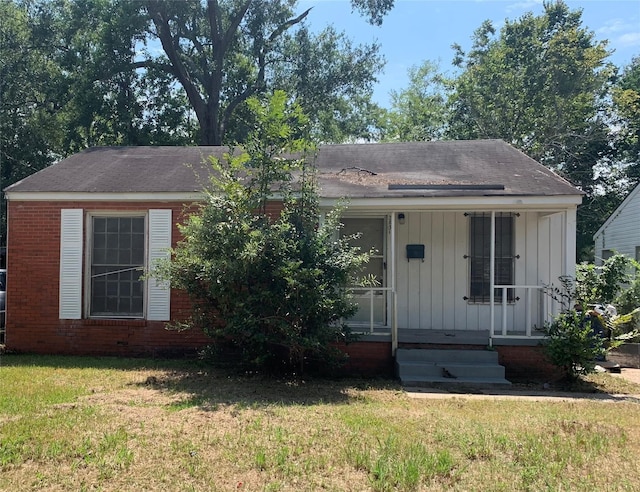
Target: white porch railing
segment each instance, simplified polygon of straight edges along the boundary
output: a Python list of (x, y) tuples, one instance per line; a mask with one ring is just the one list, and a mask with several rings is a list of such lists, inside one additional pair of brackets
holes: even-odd
[[(489, 344), (496, 338), (505, 339), (542, 339), (546, 337), (541, 333), (534, 333), (534, 326), (542, 327), (546, 321), (550, 321), (556, 308), (554, 301), (544, 294), (544, 287), (539, 285), (494, 285), (495, 289), (499, 290), (499, 294), (495, 296), (495, 302), (491, 304)], [(392, 287), (349, 287), (349, 291), (357, 295), (361, 307), (365, 307), (368, 311), (368, 321), (359, 325), (366, 328), (365, 334), (374, 334), (376, 327), (390, 329), (392, 341), (392, 350), (394, 355), (398, 345), (397, 306), (397, 294)], [(514, 296), (520, 293), (518, 302), (524, 301), (524, 321), (521, 317), (517, 319), (519, 326), (524, 326), (524, 330), (515, 330), (509, 326), (509, 311), (515, 309), (514, 303), (508, 301), (507, 289), (514, 289)], [(375, 317), (375, 300), (382, 298), (387, 314), (386, 318), (377, 323)], [(496, 306), (500, 312), (499, 325), (496, 321)]]
[[(359, 301), (368, 301), (368, 311), (369, 313), (367, 326), (369, 334), (374, 334), (376, 326), (389, 327), (391, 332), (392, 342), (392, 351), (394, 355), (398, 345), (397, 326), (397, 296), (395, 290), (391, 287), (349, 287), (348, 290), (355, 294), (359, 293), (358, 298)], [(379, 296), (383, 298), (385, 312), (389, 315), (379, 323), (375, 323), (375, 317), (374, 302)]]
[[(533, 328), (535, 324), (541, 327), (549, 320), (554, 307), (550, 305), (548, 296), (544, 295), (544, 287), (539, 285), (496, 285), (493, 287), (501, 292), (496, 296), (495, 302), (491, 304), (490, 325), (490, 345), (493, 338), (517, 338), (540, 339), (544, 338), (544, 334), (537, 334), (533, 333)], [(514, 308), (513, 303), (510, 304), (508, 300), (508, 289), (514, 289), (514, 298), (524, 290), (524, 295), (518, 298), (518, 302), (524, 301), (525, 305), (524, 324), (524, 332), (517, 330), (517, 334), (509, 330), (508, 321), (508, 307)], [(496, 327), (495, 307), (500, 306), (500, 324)], [(539, 311), (534, 314), (534, 307)], [(536, 299), (533, 298), (536, 293)]]

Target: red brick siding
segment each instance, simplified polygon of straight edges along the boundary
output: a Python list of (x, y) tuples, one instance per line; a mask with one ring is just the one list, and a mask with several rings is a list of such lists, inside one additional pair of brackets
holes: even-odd
[(559, 379), (563, 376), (562, 370), (549, 362), (544, 353), (543, 347), (539, 346), (499, 346), (494, 348), (499, 352), (499, 363), (505, 367), (506, 371), (506, 378), (510, 380), (523, 381), (555, 381)]
[[(9, 350), (25, 352), (98, 355), (162, 355), (189, 352), (208, 343), (208, 338), (202, 333), (193, 331), (177, 332), (166, 330), (163, 322), (140, 320), (59, 320), (59, 305), (60, 210), (64, 208), (80, 208), (86, 211), (145, 211), (155, 208), (172, 208), (173, 214), (172, 238), (174, 246), (180, 237), (176, 223), (182, 220), (185, 205), (181, 203), (135, 202), (27, 202), (9, 201), (9, 216), (7, 269), (8, 273), (6, 345)], [(559, 372), (546, 361), (540, 347), (502, 347), (495, 347), (507, 372), (507, 378), (530, 379), (555, 379)], [(394, 373), (390, 342), (357, 342), (337, 347), (349, 355), (346, 372), (365, 375), (389, 375)], [(190, 302), (185, 294), (174, 289), (171, 294), (171, 316), (174, 321), (185, 318), (190, 313)], [(268, 214), (276, 215), (281, 211), (282, 203), (271, 203), (268, 208)]]
[[(110, 355), (157, 355), (189, 352), (208, 343), (208, 338), (202, 333), (190, 331), (180, 333), (166, 330), (163, 322), (140, 320), (59, 320), (59, 293), (60, 223), (61, 208), (80, 208), (86, 211), (146, 211), (153, 208), (172, 208), (174, 224), (172, 234), (173, 246), (180, 238), (176, 223), (182, 220), (185, 207), (182, 203), (75, 202), (23, 202), (9, 201), (8, 253), (7, 264), (8, 275), (6, 344), (8, 349), (21, 352)], [(185, 318), (190, 310), (190, 302), (184, 293), (174, 290), (171, 294), (171, 318), (176, 320)]]
[(355, 343), (335, 345), (337, 348), (345, 353), (349, 356), (347, 364), (344, 368), (344, 372), (352, 375), (373, 376), (393, 376), (394, 360), (391, 353), (391, 342), (353, 342)]

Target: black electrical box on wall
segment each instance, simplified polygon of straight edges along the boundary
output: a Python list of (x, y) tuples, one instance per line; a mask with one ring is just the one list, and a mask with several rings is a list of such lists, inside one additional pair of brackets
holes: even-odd
[(413, 259), (420, 259), (424, 262), (425, 254), (425, 244), (406, 244), (406, 255), (408, 260)]

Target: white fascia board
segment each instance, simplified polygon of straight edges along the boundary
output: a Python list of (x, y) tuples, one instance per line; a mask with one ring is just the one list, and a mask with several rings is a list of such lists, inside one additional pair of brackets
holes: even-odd
[(361, 198), (342, 199), (320, 198), (320, 206), (324, 208), (333, 207), (340, 203), (344, 203), (349, 210), (359, 208), (366, 209), (393, 210), (459, 210), (463, 209), (488, 211), (508, 208), (513, 209), (526, 209), (547, 210), (572, 208), (580, 204), (582, 200), (582, 195), (560, 195), (558, 196), (534, 196), (520, 197), (510, 196), (446, 197), (435, 197)]
[(596, 232), (593, 237), (594, 242), (598, 236), (603, 233), (610, 224), (634, 198), (635, 196), (640, 194), (640, 184), (638, 184), (628, 195), (623, 201), (611, 214), (601, 227)]
[(8, 192), (6, 194), (7, 200), (24, 201), (78, 201), (82, 202), (95, 201), (132, 202), (141, 202), (145, 201), (158, 202), (156, 201), (187, 202), (200, 201), (204, 198), (204, 193), (192, 192), (175, 192), (115, 193), (91, 192)]

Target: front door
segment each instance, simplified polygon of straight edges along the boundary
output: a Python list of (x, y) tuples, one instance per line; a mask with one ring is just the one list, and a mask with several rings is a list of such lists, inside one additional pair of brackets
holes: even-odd
[(354, 324), (372, 325), (381, 326), (386, 325), (386, 288), (387, 284), (386, 275), (386, 217), (349, 217), (340, 219), (343, 225), (342, 235), (360, 234), (360, 236), (352, 241), (352, 245), (360, 247), (362, 251), (373, 251), (368, 263), (364, 267), (361, 273), (363, 277), (373, 276), (376, 280), (376, 285), (373, 290), (367, 287), (361, 289), (357, 287), (354, 292), (359, 308), (357, 313), (350, 321)]

